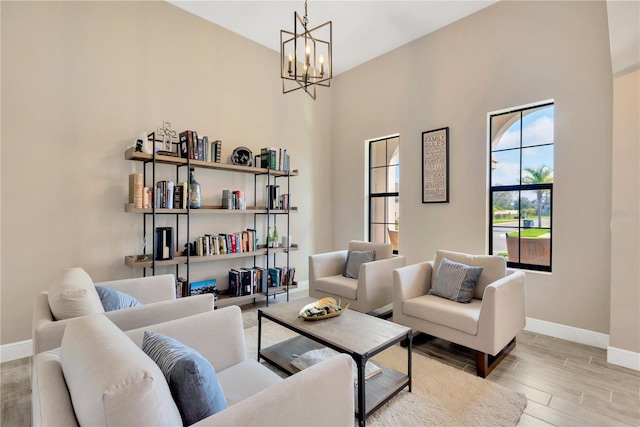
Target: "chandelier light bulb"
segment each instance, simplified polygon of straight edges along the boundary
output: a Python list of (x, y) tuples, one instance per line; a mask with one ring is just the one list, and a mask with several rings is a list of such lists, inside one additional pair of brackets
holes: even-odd
[(323, 76), (324, 74), (324, 56), (321, 54), (318, 59), (320, 64), (320, 75)]

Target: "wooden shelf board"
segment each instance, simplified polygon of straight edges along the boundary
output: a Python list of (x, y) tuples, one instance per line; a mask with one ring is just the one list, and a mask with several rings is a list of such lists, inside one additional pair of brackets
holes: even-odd
[[(267, 214), (267, 209), (254, 206), (247, 206), (245, 210), (235, 209), (225, 209), (217, 205), (207, 205), (197, 209), (191, 209), (189, 213), (194, 214)], [(149, 208), (135, 208), (133, 204), (128, 203), (124, 205), (124, 210), (126, 213), (149, 214), (153, 214), (153, 209)], [(156, 208), (156, 214), (187, 214), (189, 210), (183, 209)], [(298, 208), (293, 206), (289, 211), (285, 210), (272, 210), (268, 213), (277, 214), (298, 213)]]
[[(194, 167), (219, 170), (233, 171), (252, 174), (265, 174), (269, 173), (274, 176), (298, 176), (298, 170), (293, 170), (289, 173), (285, 171), (277, 170), (269, 170), (265, 168), (261, 168), (235, 165), (231, 164), (223, 163), (208, 162), (199, 160), (191, 160), (190, 165)], [(141, 152), (136, 152), (134, 148), (130, 147), (125, 152), (125, 159), (146, 162), (153, 162), (153, 155)], [(176, 165), (188, 165), (187, 159), (177, 157), (161, 155), (155, 155), (156, 163)]]
[[(217, 301), (215, 301), (215, 308), (223, 307), (231, 305), (240, 305), (248, 303), (255, 299), (258, 300), (262, 300), (267, 297), (267, 293), (260, 292), (255, 294), (238, 296), (239, 297), (232, 297), (228, 295), (221, 293)], [(286, 293), (288, 288), (289, 290), (296, 289), (298, 285), (290, 285), (288, 286), (270, 287), (268, 290), (268, 296), (271, 296), (279, 294)]]
[[(245, 252), (205, 256), (189, 256), (189, 263), (196, 263), (230, 259), (267, 255), (267, 248), (263, 247), (253, 252)], [(131, 268), (147, 268), (152, 267), (153, 263), (152, 259), (152, 255), (148, 255), (148, 259), (143, 261), (136, 260), (137, 256), (135, 255), (131, 255), (129, 256), (125, 256), (125, 265)], [(156, 260), (156, 266), (165, 266), (185, 264), (187, 263), (187, 256), (176, 256), (170, 260)], [(283, 247), (269, 249), (269, 254), (278, 253), (286, 253), (287, 249)], [(289, 250), (291, 252), (298, 250), (298, 245), (293, 245)]]

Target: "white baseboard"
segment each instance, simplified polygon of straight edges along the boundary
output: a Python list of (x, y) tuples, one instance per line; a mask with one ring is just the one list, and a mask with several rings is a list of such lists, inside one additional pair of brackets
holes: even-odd
[(32, 340), (26, 340), (0, 346), (0, 362), (6, 362), (32, 356)]
[(640, 353), (638, 353), (627, 350), (609, 346), (607, 349), (607, 362), (613, 364), (638, 371), (640, 371)]
[(566, 340), (603, 349), (607, 349), (609, 345), (609, 335), (574, 327), (532, 318), (527, 317), (526, 322), (525, 330), (532, 332)]

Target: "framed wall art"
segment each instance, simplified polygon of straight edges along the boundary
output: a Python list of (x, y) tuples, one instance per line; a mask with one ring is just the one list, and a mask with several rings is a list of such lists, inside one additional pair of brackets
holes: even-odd
[(445, 127), (439, 129), (422, 132), (422, 193), (422, 203), (449, 203), (449, 128)]

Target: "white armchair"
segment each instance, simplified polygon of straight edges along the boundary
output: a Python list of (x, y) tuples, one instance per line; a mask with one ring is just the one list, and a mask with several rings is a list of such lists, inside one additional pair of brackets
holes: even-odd
[[(350, 308), (363, 313), (367, 313), (392, 302), (393, 270), (405, 266), (406, 260), (404, 256), (394, 256), (391, 243), (374, 243), (359, 241), (349, 241), (349, 250), (344, 250), (314, 255), (309, 256), (309, 296), (317, 298), (329, 296), (350, 304)], [(375, 250), (375, 261), (362, 263), (359, 268), (357, 278), (344, 277), (349, 251)]]
[[(430, 335), (476, 350), (477, 376), (485, 377), (516, 345), (516, 336), (524, 327), (526, 322), (525, 303), (525, 274), (521, 271), (514, 271), (506, 268), (506, 262), (503, 257), (486, 255), (470, 255), (457, 252), (438, 250), (434, 260), (404, 267), (394, 271), (393, 306), (393, 321)], [(483, 268), (471, 302), (466, 304), (429, 294), (434, 279), (443, 258), (459, 263)]]
[[(159, 323), (213, 310), (214, 304), (213, 294), (208, 294), (176, 299), (175, 290), (175, 279), (172, 274), (162, 275), (95, 283), (95, 286), (101, 286), (123, 292), (137, 299), (143, 305), (103, 313), (117, 326), (125, 331)], [(39, 353), (59, 347), (61, 343), (65, 328), (72, 319), (56, 320), (49, 303), (49, 291), (43, 291), (37, 296), (33, 315), (32, 334), (33, 356)], [(80, 271), (89, 281), (91, 280), (82, 269), (75, 269)]]

